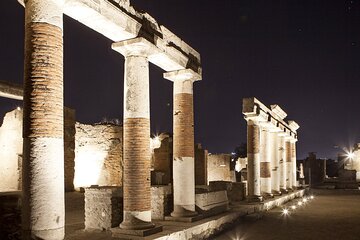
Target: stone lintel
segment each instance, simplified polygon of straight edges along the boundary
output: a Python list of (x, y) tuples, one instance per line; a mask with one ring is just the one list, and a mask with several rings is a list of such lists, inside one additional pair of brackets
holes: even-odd
[(11, 99), (19, 100), (23, 100), (23, 87), (21, 84), (9, 83), (11, 82), (0, 81), (0, 97), (3, 97)]
[[(158, 66), (166, 71), (172, 71), (186, 68), (189, 66), (197, 72), (200, 68), (200, 54), (192, 48), (181, 39), (165, 27), (158, 23), (152, 16), (145, 12), (137, 11), (134, 7), (130, 5), (130, 1), (126, 0), (65, 0), (64, 10), (64, 14), (80, 22), (86, 26), (103, 35), (112, 41), (117, 42), (144, 36), (156, 45), (161, 51), (157, 54), (149, 57), (149, 61)], [(24, 0), (18, 0), (19, 3), (24, 6)]]
[(273, 104), (274, 105), (270, 105), (270, 109), (276, 114), (280, 117), (278, 118), (285, 119), (287, 115), (287, 114), (279, 105)]
[(169, 72), (164, 73), (163, 76), (164, 78), (174, 82), (177, 81), (187, 81), (189, 80), (195, 82), (193, 81), (197, 81), (202, 80), (201, 69), (200, 69), (199, 73), (196, 72), (191, 69), (183, 69), (181, 70), (177, 70)]

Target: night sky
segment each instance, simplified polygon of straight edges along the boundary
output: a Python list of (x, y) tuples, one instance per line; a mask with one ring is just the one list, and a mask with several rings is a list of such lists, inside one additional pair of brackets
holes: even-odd
[[(288, 119), (293, 119), (301, 126), (298, 131), (299, 141), (297, 145), (298, 159), (306, 157), (308, 152), (317, 152), (318, 157), (334, 158), (341, 148), (351, 146), (360, 139), (360, 0), (347, 1), (341, 0), (290, 0), (286, 1), (230, 0), (132, 0), (132, 5), (147, 12), (200, 53), (203, 71), (203, 80), (195, 83), (194, 96), (196, 142), (199, 142), (212, 153), (230, 152), (242, 142), (246, 142), (246, 123), (242, 115), (242, 98), (255, 96), (266, 105), (279, 104), (288, 114)], [(122, 119), (123, 89), (123, 56), (111, 49), (112, 41), (64, 15), (64, 84), (65, 106), (76, 109), (77, 121), (85, 123), (92, 123), (107, 119)], [(0, 0), (0, 79), (11, 82), (22, 83), (23, 75), (24, 9), (16, 0)], [(163, 70), (151, 64), (150, 69), (151, 99), (151, 128), (153, 134), (172, 131), (172, 83), (162, 78)], [(21, 106), (23, 102), (0, 98), (0, 117), (17, 106)]]

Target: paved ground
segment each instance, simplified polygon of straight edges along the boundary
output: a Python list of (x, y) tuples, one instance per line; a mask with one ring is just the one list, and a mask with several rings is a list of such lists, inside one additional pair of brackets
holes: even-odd
[[(315, 196), (314, 200), (290, 213), (290, 216), (283, 216), (281, 207), (274, 209), (264, 214), (262, 218), (258, 219), (254, 216), (248, 216), (243, 219), (234, 227), (230, 230), (212, 238), (218, 240), (305, 240), (313, 239), (320, 240), (360, 240), (360, 191), (356, 190), (312, 190)], [(296, 200), (287, 204), (288, 208), (298, 201)]]

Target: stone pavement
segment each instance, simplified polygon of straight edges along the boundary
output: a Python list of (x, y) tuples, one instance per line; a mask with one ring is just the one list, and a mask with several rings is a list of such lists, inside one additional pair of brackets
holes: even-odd
[[(232, 229), (212, 238), (218, 240), (276, 240), (298, 240), (319, 239), (340, 240), (344, 239), (349, 240), (360, 240), (360, 190), (310, 190), (315, 196), (314, 200), (290, 213), (287, 217), (282, 215), (282, 208), (276, 208), (265, 213), (261, 219), (255, 218), (250, 216), (244, 218), (235, 225)], [(296, 200), (285, 205), (289, 207), (298, 201)]]
[[(250, 204), (246, 202), (241, 202), (231, 205), (231, 210), (222, 214), (207, 218), (191, 223), (185, 223), (166, 221), (153, 221), (157, 224), (163, 225), (163, 231), (159, 233), (146, 237), (142, 238), (131, 237), (131, 239), (142, 239), (146, 240), (153, 239), (173, 239), (206, 239), (216, 231), (225, 227), (229, 227), (233, 222), (242, 217), (251, 214), (257, 216), (261, 216), (263, 210), (274, 207), (274, 205), (278, 205), (304, 193), (304, 190), (295, 192), (268, 200), (264, 203)], [(109, 232), (93, 231), (83, 231), (84, 227), (83, 194), (74, 192), (74, 193), (66, 193), (66, 239), (71, 240), (93, 240), (120, 239), (118, 238), (113, 238)]]

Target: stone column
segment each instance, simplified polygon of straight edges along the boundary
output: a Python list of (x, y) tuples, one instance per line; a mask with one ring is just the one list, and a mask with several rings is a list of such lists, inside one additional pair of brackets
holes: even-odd
[(24, 110), (23, 121), (23, 184), (22, 219), (23, 239), (64, 239), (65, 210), (64, 201), (64, 168), (63, 131), (64, 127), (63, 116), (63, 0), (25, 0), (25, 47), (24, 70), (24, 99), (23, 106)]
[(258, 123), (252, 120), (248, 120), (247, 125), (247, 155), (248, 161), (247, 172), (248, 194), (248, 201), (262, 201), (261, 193), (260, 188), (260, 131)]
[(149, 63), (147, 57), (154, 46), (143, 38), (138, 38), (112, 44), (112, 48), (120, 53), (125, 57), (124, 90), (124, 102), (123, 139), (124, 143), (123, 148), (124, 169), (123, 176), (123, 221), (120, 225), (120, 228), (125, 229), (137, 230), (153, 228), (154, 224), (151, 221), (150, 162), (151, 158), (150, 141), (150, 109), (149, 86)]
[(271, 168), (272, 172), (271, 175), (272, 191), (273, 195), (281, 195), (280, 186), (280, 174), (279, 163), (280, 159), (279, 154), (278, 134), (275, 132), (271, 132), (270, 135), (271, 140), (272, 144), (271, 151)]
[(261, 146), (260, 154), (261, 158), (260, 165), (260, 184), (261, 194), (265, 197), (273, 197), (271, 189), (271, 146), (271, 136), (267, 128), (263, 127), (260, 138)]
[(174, 210), (171, 214), (172, 217), (189, 217), (197, 215), (195, 208), (195, 179), (194, 146), (194, 133), (193, 100), (193, 82), (200, 79), (200, 75), (188, 69), (165, 73), (163, 77), (174, 82), (174, 86), (173, 133), (173, 180)]
[(278, 142), (279, 140), (279, 153), (280, 159), (279, 163), (280, 171), (280, 188), (281, 192), (286, 193), (287, 193), (286, 186), (286, 181), (287, 177), (286, 173), (286, 153), (285, 138), (283, 134), (284, 133), (282, 133), (278, 135), (279, 137)]
[(285, 142), (286, 149), (285, 147), (286, 157), (286, 189), (288, 190), (292, 190), (292, 172), (293, 168), (292, 166), (291, 149), (291, 143), (289, 139), (286, 139), (286, 144)]
[(293, 139), (289, 142), (291, 142), (291, 153), (292, 171), (292, 185), (293, 189), (296, 189), (297, 187), (297, 173), (296, 156), (296, 139)]

